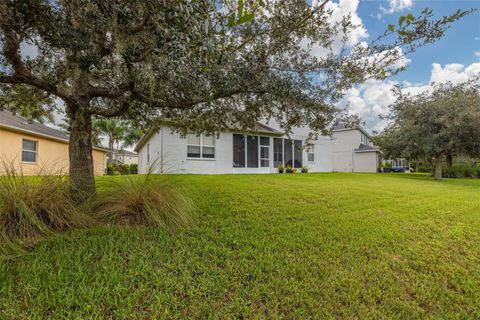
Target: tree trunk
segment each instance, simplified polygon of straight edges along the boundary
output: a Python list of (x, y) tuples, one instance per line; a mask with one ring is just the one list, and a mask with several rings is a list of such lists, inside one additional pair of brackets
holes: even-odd
[(435, 158), (435, 174), (434, 176), (436, 180), (441, 180), (442, 178), (442, 171), (443, 159), (442, 155), (440, 155)]
[(446, 158), (446, 161), (448, 168), (452, 168), (453, 162), (453, 156), (450, 154), (448, 154)]
[(70, 183), (70, 189), (73, 199), (79, 203), (94, 194), (96, 190), (95, 183), (92, 150), (92, 121), (90, 113), (83, 108), (78, 107), (76, 108), (71, 108), (72, 112), (69, 113), (70, 119), (70, 136), (69, 151), (70, 165), (69, 169)]
[(114, 143), (114, 139), (111, 137), (109, 137), (109, 141), (108, 142), (109, 146), (108, 163), (110, 163), (110, 165), (113, 161)]

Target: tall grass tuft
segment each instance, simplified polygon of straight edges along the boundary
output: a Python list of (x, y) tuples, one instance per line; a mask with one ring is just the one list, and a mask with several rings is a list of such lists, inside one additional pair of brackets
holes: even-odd
[(76, 207), (69, 197), (68, 181), (66, 177), (41, 175), (33, 176), (24, 176), (16, 171), (13, 165), (4, 164), (0, 172), (0, 256), (9, 257), (17, 255), (25, 251), (25, 249), (44, 237), (70, 228), (86, 226), (90, 223), (90, 219), (86, 213)]
[(120, 178), (114, 178), (102, 181), (98, 185), (99, 193), (97, 199), (97, 205), (95, 206), (94, 213), (99, 221), (105, 223), (111, 223), (136, 226), (134, 225), (156, 226), (161, 227), (171, 232), (180, 227), (184, 227), (191, 224), (191, 214), (195, 207), (191, 201), (183, 194), (171, 180), (164, 176), (147, 174), (139, 176), (124, 176)]

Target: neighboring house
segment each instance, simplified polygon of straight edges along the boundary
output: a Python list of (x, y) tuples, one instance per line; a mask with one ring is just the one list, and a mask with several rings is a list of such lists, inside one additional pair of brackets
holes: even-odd
[(305, 145), (309, 129), (297, 128), (288, 136), (284, 134), (276, 123), (271, 122), (267, 124), (258, 123), (256, 127), (246, 133), (233, 128), (228, 131), (218, 133), (214, 135), (198, 135), (190, 134), (183, 136), (173, 131), (168, 125), (164, 125), (155, 131), (150, 130), (140, 140), (135, 148), (139, 155), (139, 173), (151, 172), (156, 173), (189, 173), (212, 174), (241, 173), (275, 173), (280, 164), (297, 168), (307, 166), (310, 172), (330, 172), (334, 171), (355, 172), (377, 172), (380, 150), (372, 145), (370, 137), (363, 128), (348, 128), (340, 126), (334, 128), (332, 137), (328, 136), (321, 136), (310, 144)]
[[(5, 164), (8, 165), (12, 164), (25, 175), (46, 174), (60, 174), (68, 173), (69, 167), (69, 152), (68, 148), (69, 140), (68, 136), (59, 131), (39, 123), (29, 121), (8, 111), (0, 111), (0, 166)], [(94, 147), (92, 154), (94, 165), (94, 171), (96, 175), (101, 175), (105, 174), (107, 154), (108, 150), (100, 147)], [(0, 167), (0, 173), (4, 169)]]
[(122, 149), (123, 150), (120, 150), (114, 149), (112, 158), (114, 163), (131, 165), (132, 164), (138, 164), (138, 153)]

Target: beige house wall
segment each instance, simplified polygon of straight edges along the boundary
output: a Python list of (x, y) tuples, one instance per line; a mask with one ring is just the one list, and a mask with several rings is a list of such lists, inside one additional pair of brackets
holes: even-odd
[[(68, 143), (66, 142), (41, 137), (21, 132), (11, 131), (0, 127), (0, 151), (1, 171), (4, 163), (14, 165), (16, 170), (23, 172), (24, 175), (49, 174), (67, 174), (69, 167)], [(23, 139), (31, 140), (37, 142), (37, 163), (32, 163), (22, 162), (22, 143)], [(105, 151), (98, 150), (94, 149), (92, 153), (93, 158), (95, 175), (101, 175), (105, 174), (107, 155)]]

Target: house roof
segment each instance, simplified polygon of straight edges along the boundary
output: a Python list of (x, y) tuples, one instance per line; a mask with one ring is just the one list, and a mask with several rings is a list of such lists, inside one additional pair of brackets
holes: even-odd
[(360, 126), (350, 127), (347, 126), (343, 123), (339, 123), (334, 126), (333, 125), (332, 131), (341, 131), (354, 130), (358, 130), (360, 131), (368, 137), (371, 138), (371, 136), (364, 128)]
[(255, 133), (262, 133), (276, 135), (283, 135), (284, 133), (259, 122), (257, 122), (255, 127), (250, 129), (244, 130), (240, 128), (233, 126), (229, 127), (231, 131), (241, 131)]
[(123, 155), (138, 156), (138, 153), (123, 149), (119, 150), (114, 148), (113, 153), (117, 153), (118, 154)]
[[(251, 133), (260, 133), (272, 135), (277, 135), (279, 136), (284, 134), (283, 132), (279, 131), (259, 122), (257, 122), (256, 127), (255, 127), (251, 129), (243, 130), (240, 128), (233, 126), (230, 127), (230, 131), (235, 131), (233, 132), (239, 131)], [(134, 151), (138, 152), (142, 147), (150, 138), (154, 133), (158, 131), (159, 130), (150, 129), (143, 135), (134, 148)]]
[[(47, 138), (65, 143), (69, 143), (69, 136), (60, 131), (37, 122), (31, 121), (17, 115), (15, 115), (9, 111), (0, 111), (0, 128), (4, 128), (10, 130), (25, 133), (36, 136)], [(98, 146), (94, 146), (95, 149), (103, 151), (108, 151), (106, 149)]]
[(361, 145), (357, 148), (353, 150), (356, 152), (381, 152), (380, 149), (374, 146), (364, 145), (366, 144), (359, 144)]

